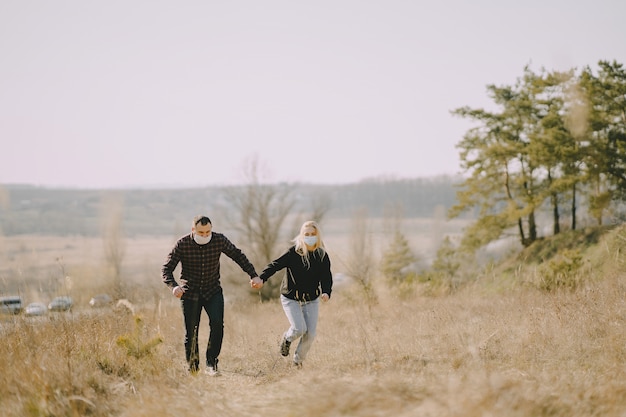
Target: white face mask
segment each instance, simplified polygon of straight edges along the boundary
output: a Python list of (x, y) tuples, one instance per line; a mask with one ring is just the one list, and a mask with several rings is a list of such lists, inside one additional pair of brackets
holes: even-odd
[(194, 233), (193, 236), (195, 242), (200, 245), (204, 245), (208, 243), (211, 239), (212, 235), (212, 233), (205, 237), (201, 236), (197, 235), (199, 234)]
[(305, 236), (304, 239), (305, 244), (308, 246), (315, 246), (318, 240), (318, 237), (316, 236)]

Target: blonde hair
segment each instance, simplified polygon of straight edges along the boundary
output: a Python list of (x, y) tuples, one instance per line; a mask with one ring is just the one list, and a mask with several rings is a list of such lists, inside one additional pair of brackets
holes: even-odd
[(299, 234), (292, 240), (295, 244), (295, 251), (302, 256), (304, 264), (309, 268), (309, 260), (310, 252), (306, 245), (304, 241), (305, 234), (306, 228), (312, 228), (316, 230), (318, 240), (314, 252), (319, 252), (322, 259), (326, 251), (321, 231), (317, 222), (311, 220), (303, 223), (300, 229)]

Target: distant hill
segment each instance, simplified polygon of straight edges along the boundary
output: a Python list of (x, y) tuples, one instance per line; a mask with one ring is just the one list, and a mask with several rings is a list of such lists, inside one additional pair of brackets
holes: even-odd
[[(182, 227), (186, 231), (189, 220), (196, 214), (205, 213), (211, 215), (216, 203), (223, 200), (224, 187), (183, 188), (179, 189), (113, 189), (103, 190), (46, 188), (26, 185), (0, 185), (0, 232), (5, 235), (31, 234), (58, 235), (80, 235), (91, 236), (101, 234), (104, 219), (121, 206), (124, 230), (127, 235), (161, 235), (174, 233)], [(340, 185), (293, 184), (275, 185), (292, 187), (300, 206), (296, 209), (305, 211), (309, 203), (317, 198), (327, 199), (330, 205), (327, 217), (343, 218), (352, 216), (356, 210), (364, 208), (370, 217), (381, 217), (390, 205), (401, 206), (405, 217), (431, 217), (439, 206), (448, 208), (456, 203), (456, 185), (460, 182), (459, 178), (443, 176), (431, 178), (396, 180), (369, 180), (352, 184)]]

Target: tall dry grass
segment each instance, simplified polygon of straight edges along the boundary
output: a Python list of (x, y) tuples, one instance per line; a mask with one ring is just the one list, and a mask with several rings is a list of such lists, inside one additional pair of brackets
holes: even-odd
[[(90, 254), (98, 251), (84, 242), (63, 243), (63, 268), (59, 268), (58, 250), (36, 251), (19, 239), (6, 239), (0, 258), (5, 277), (11, 268), (34, 280), (19, 280), (19, 290), (30, 303), (65, 285), (78, 303), (74, 312), (53, 314), (38, 318), (0, 316), (0, 416), (110, 416), (131, 417), (201, 415), (240, 416), (595, 416), (626, 416), (626, 278), (623, 255), (626, 245), (626, 227), (587, 250), (576, 288), (562, 291), (538, 291), (541, 269), (526, 260), (507, 277), (495, 267), (452, 294), (435, 296), (439, 291), (424, 291), (419, 285), (399, 295), (374, 280), (377, 304), (365, 304), (359, 285), (337, 285), (330, 302), (321, 305), (318, 335), (303, 370), (294, 369), (278, 352), (279, 338), (288, 325), (278, 302), (262, 303), (247, 294), (246, 281), (238, 270), (235, 278), (223, 277), (227, 295), (225, 339), (220, 362), (222, 376), (189, 375), (184, 362), (182, 314), (178, 302), (160, 282), (158, 265), (171, 242), (136, 238), (129, 247), (127, 275), (137, 278), (128, 297), (135, 303), (135, 311), (123, 307), (92, 310), (85, 306), (93, 290), (102, 288), (100, 264)], [(207, 318), (203, 315), (200, 341), (203, 351), (208, 337)]]
[[(4, 323), (0, 350), (0, 414), (8, 416), (117, 416), (130, 417), (200, 415), (245, 416), (581, 416), (625, 416), (626, 408), (626, 283), (623, 275), (617, 274), (575, 291), (549, 293), (521, 287), (498, 294), (486, 290), (480, 281), (454, 294), (438, 298), (416, 295), (399, 298), (379, 287), (379, 302), (371, 307), (359, 302), (357, 288), (338, 287), (331, 301), (321, 306), (318, 336), (303, 369), (295, 369), (278, 352), (278, 341), (287, 324), (279, 304), (235, 301), (226, 305), (226, 333), (220, 361), (222, 376), (188, 375), (184, 361), (182, 317), (177, 301), (170, 297), (138, 306), (135, 314), (124, 308), (60, 314), (41, 319), (18, 317)], [(151, 354), (136, 358), (116, 342), (121, 336), (134, 337), (139, 345), (160, 336), (163, 342), (151, 350)], [(206, 344), (208, 324), (203, 316), (200, 345)]]

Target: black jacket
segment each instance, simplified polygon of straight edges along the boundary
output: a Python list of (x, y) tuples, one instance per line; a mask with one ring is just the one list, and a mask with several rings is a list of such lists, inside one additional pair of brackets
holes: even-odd
[(304, 262), (304, 258), (296, 252), (295, 246), (292, 246), (282, 255), (267, 265), (259, 277), (265, 282), (273, 275), (280, 270), (286, 268), (286, 272), (281, 284), (281, 294), (288, 298), (300, 301), (310, 301), (316, 299), (323, 293), (331, 295), (333, 282), (332, 277), (330, 260), (327, 253), (319, 249), (309, 253), (309, 266)]

